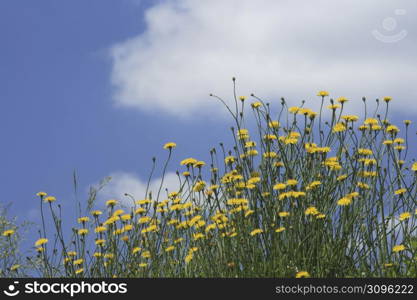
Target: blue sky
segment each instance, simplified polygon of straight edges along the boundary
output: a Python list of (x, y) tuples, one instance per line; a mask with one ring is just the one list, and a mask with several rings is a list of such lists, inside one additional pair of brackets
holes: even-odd
[[(254, 92), (273, 101), (285, 96), (295, 103), (302, 99), (314, 100), (318, 89), (328, 89), (335, 97), (346, 96), (352, 99), (353, 112), (358, 110), (364, 95), (372, 99), (389, 95), (406, 105), (397, 105), (395, 119), (415, 119), (417, 87), (411, 83), (416, 81), (416, 4), (411, 1), (370, 1), (364, 4), (359, 1), (341, 1), (336, 5), (324, 0), (313, 6), (306, 1), (303, 7), (279, 1), (242, 2), (230, 1), (186, 1), (81, 0), (65, 1), (42, 0), (38, 1), (0, 1), (0, 135), (2, 142), (0, 149), (0, 188), (2, 192), (2, 203), (12, 203), (10, 214), (39, 223), (38, 202), (34, 194), (41, 190), (56, 196), (72, 219), (73, 197), (72, 174), (76, 170), (79, 177), (80, 198), (86, 198), (88, 186), (107, 176), (116, 174), (120, 184), (112, 188), (108, 195), (120, 193), (120, 188), (133, 186), (132, 191), (141, 191), (139, 182), (147, 179), (153, 155), (163, 160), (167, 153), (161, 148), (165, 142), (174, 141), (178, 144), (170, 170), (175, 171), (180, 160), (189, 156), (207, 159), (210, 148), (230, 138), (229, 121), (224, 117), (223, 108), (207, 96), (211, 92), (231, 98), (231, 76), (237, 76), (243, 94)], [(380, 41), (371, 34), (374, 29), (389, 38), (406, 29), (406, 36), (394, 43)], [(346, 18), (339, 18), (342, 9)], [(123, 185), (126, 177), (130, 183)]]
[[(143, 113), (115, 106), (112, 100), (112, 88), (110, 84), (111, 62), (108, 52), (111, 45), (141, 32), (144, 26), (142, 17), (146, 2), (138, 5), (130, 1), (75, 1), (59, 3), (55, 1), (1, 1), (0, 6), (0, 35), (2, 40), (0, 52), (0, 93), (1, 105), (0, 134), (3, 146), (0, 150), (2, 203), (12, 203), (11, 213), (23, 218), (29, 217), (34, 221), (38, 221), (36, 192), (41, 190), (57, 196), (61, 203), (73, 202), (72, 171), (77, 170), (80, 182), (80, 195), (86, 197), (86, 188), (115, 171), (133, 172), (145, 180), (150, 169), (152, 156), (164, 157), (167, 153), (160, 147), (167, 141), (176, 140), (179, 146), (176, 152), (190, 155), (193, 151), (206, 154), (207, 144), (215, 144), (218, 139), (216, 133), (222, 129), (213, 122), (208, 122), (211, 130), (207, 130), (207, 120), (190, 124), (158, 114)], [(188, 144), (187, 148), (181, 145)]]

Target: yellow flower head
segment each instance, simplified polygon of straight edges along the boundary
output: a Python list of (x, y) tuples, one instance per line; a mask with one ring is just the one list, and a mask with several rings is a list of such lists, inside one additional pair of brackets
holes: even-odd
[(85, 223), (89, 221), (89, 217), (81, 217), (77, 219), (78, 223)]
[(346, 206), (351, 204), (352, 202), (352, 198), (348, 197), (345, 197), (341, 198), (341, 199), (337, 201), (337, 204), (340, 206)]
[(281, 190), (285, 189), (287, 185), (283, 183), (278, 183), (274, 185), (273, 188), (275, 190)]
[(164, 149), (168, 149), (169, 150), (173, 149), (177, 146), (176, 143), (172, 142), (170, 142), (166, 143), (163, 147)]
[(319, 212), (316, 207), (312, 206), (310, 207), (309, 207), (305, 210), (305, 214), (307, 215), (311, 215), (315, 216), (315, 215), (319, 214)]
[(298, 278), (309, 278), (310, 276), (310, 274), (306, 271), (301, 271), (297, 273), (296, 273), (295, 277)]
[(84, 229), (79, 229), (78, 231), (78, 235), (82, 235), (81, 236), (88, 234), (88, 229), (82, 228)]
[(52, 196), (49, 196), (44, 198), (44, 202), (46, 202), (51, 203), (56, 201), (56, 198)]
[(15, 230), (11, 229), (3, 231), (2, 236), (8, 237), (12, 236), (15, 232)]
[(322, 90), (318, 92), (317, 95), (317, 96), (326, 97), (324, 96), (329, 96), (329, 92), (324, 90)]
[(35, 195), (39, 197), (43, 197), (47, 196), (47, 193), (46, 192), (39, 192)]
[(188, 167), (194, 165), (197, 161), (196, 159), (192, 158), (187, 158), (183, 160), (180, 163), (180, 165), (183, 165)]
[(102, 211), (98, 210), (95, 210), (91, 212), (92, 215), (96, 217), (102, 214)]
[(36, 248), (37, 247), (45, 244), (48, 242), (48, 239), (44, 238), (42, 238), (38, 239), (35, 243)]
[(342, 104), (348, 101), (349, 100), (345, 97), (340, 97), (337, 99), (337, 103), (338, 102)]
[(280, 227), (276, 229), (275, 232), (279, 233), (285, 231), (286, 228), (284, 227)]
[(117, 200), (112, 199), (107, 201), (106, 202), (106, 206), (110, 206), (111, 207), (115, 206), (118, 202)]
[(392, 250), (393, 252), (397, 253), (405, 250), (406, 249), (404, 245), (400, 244), (402, 245), (395, 245)]
[(407, 212), (403, 212), (405, 213), (400, 214), (399, 219), (401, 221), (403, 221), (409, 219), (411, 217), (411, 213)]
[(252, 108), (256, 109), (260, 107), (261, 105), (262, 107), (262, 103), (258, 101), (256, 102), (255, 102), (251, 104)]
[(261, 229), (256, 229), (250, 232), (251, 237), (252, 236), (254, 236), (258, 234), (263, 233), (263, 230)]

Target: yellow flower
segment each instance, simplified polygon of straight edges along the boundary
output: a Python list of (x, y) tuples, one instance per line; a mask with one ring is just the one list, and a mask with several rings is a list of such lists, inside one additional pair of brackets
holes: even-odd
[(341, 106), (337, 104), (335, 104), (327, 106), (328, 109), (337, 110), (335, 109), (341, 108)]
[(196, 159), (192, 158), (187, 158), (183, 160), (180, 163), (180, 165), (184, 165), (188, 167), (195, 164), (197, 161)]
[(37, 196), (40, 197), (44, 197), (48, 194), (45, 192), (39, 192), (35, 195)]
[(268, 127), (276, 129), (277, 128), (280, 126), (280, 122), (278, 121), (271, 121), (268, 123)]
[(150, 258), (151, 256), (151, 255), (150, 251), (147, 251), (143, 252), (141, 256), (144, 258)]
[(247, 217), (255, 212), (253, 211), (255, 210), (247, 210), (244, 215), (246, 217)]
[(384, 98), (383, 96), (383, 101), (385, 101), (387, 103), (391, 101), (392, 99), (393, 98), (389, 96), (385, 96)]
[(403, 221), (409, 219), (411, 217), (411, 213), (407, 212), (403, 212), (405, 213), (400, 214), (399, 219), (401, 221)]
[(185, 258), (185, 263), (188, 264), (193, 258), (193, 254), (192, 253), (188, 254)]
[(329, 92), (327, 91), (322, 90), (318, 92), (317, 96), (326, 97), (324, 96), (329, 96)]
[(367, 118), (364, 122), (365, 125), (378, 125), (379, 123), (378, 119), (372, 118)]
[(35, 243), (36, 248), (37, 247), (45, 244), (48, 242), (48, 239), (44, 238), (42, 238), (38, 239)]
[(402, 195), (407, 192), (407, 189), (403, 188), (397, 190), (393, 193), (396, 195)]
[(370, 149), (363, 148), (359, 148), (358, 150), (358, 154), (361, 155), (366, 155), (364, 156), (368, 155), (369, 156), (373, 154), (373, 151)]
[(78, 235), (84, 235), (88, 234), (88, 229), (82, 228), (84, 229), (79, 229), (78, 231)]
[(275, 232), (279, 233), (285, 231), (285, 227), (280, 227), (276, 229)]
[(387, 125), (386, 132), (393, 133), (398, 133), (400, 131), (398, 127), (394, 125), (389, 125), (388, 127)]
[(205, 187), (206, 186), (206, 182), (201, 180), (199, 181), (197, 181), (194, 186), (193, 189), (194, 192), (198, 192), (202, 191)]
[(337, 181), (342, 181), (346, 179), (347, 177), (347, 175), (345, 174), (343, 175), (341, 175), (336, 178)]
[(279, 217), (286, 217), (290, 216), (290, 213), (288, 212), (283, 211), (285, 212), (280, 212), (278, 213)]
[(136, 253), (141, 251), (141, 248), (140, 247), (136, 247), (132, 249), (132, 254), (136, 254)]
[(20, 269), (20, 265), (19, 264), (15, 264), (11, 266), (10, 269), (12, 271), (16, 271), (19, 267)]
[(139, 263), (139, 267), (143, 268), (147, 267), (147, 263)]
[(119, 209), (115, 211), (114, 211), (112, 216), (119, 216), (123, 214), (124, 212), (124, 210), (123, 209)]
[(347, 122), (354, 122), (358, 120), (359, 118), (358, 116), (354, 115), (345, 115), (341, 117), (341, 118)]
[(121, 220), (126, 221), (130, 220), (131, 219), (131, 215), (129, 214), (125, 214), (121, 216)]
[(263, 157), (266, 158), (273, 158), (277, 157), (277, 153), (275, 152), (265, 152), (264, 154), (263, 152)]
[(337, 99), (337, 103), (338, 102), (342, 104), (348, 101), (349, 100), (345, 97), (340, 97)]
[(270, 140), (269, 141), (275, 140), (277, 139), (276, 135), (272, 134), (267, 134), (266, 136), (265, 134), (263, 138), (266, 140)]
[(203, 161), (198, 161), (192, 165), (195, 167), (200, 168), (204, 166), (205, 164), (205, 162)]
[(110, 206), (111, 207), (115, 206), (118, 202), (117, 200), (112, 199), (107, 201), (106, 202), (106, 206)]
[(144, 199), (142, 200), (138, 200), (134, 202), (138, 205), (143, 205), (150, 204), (152, 201), (149, 199)]
[(246, 98), (246, 96), (239, 96), (239, 99), (243, 102)]
[(151, 217), (147, 216), (146, 216), (139, 218), (138, 223), (139, 224), (143, 224), (147, 223), (151, 221)]
[(287, 180), (286, 184), (290, 186), (294, 186), (298, 184), (298, 181), (294, 179), (291, 179)]
[(204, 234), (200, 233), (197, 233), (193, 235), (193, 239), (196, 240), (204, 238)]
[(75, 270), (75, 274), (79, 274), (84, 272), (84, 268), (80, 268), (80, 269)]
[(80, 259), (74, 260), (73, 264), (75, 265), (79, 265), (83, 264), (84, 260), (81, 258)]
[(411, 120), (405, 120), (403, 121), (406, 126), (410, 125), (412, 122)]
[(67, 252), (67, 255), (71, 257), (75, 257), (77, 254), (77, 252), (75, 251), (71, 251)]
[(416, 162), (412, 165), (411, 169), (412, 171), (417, 172), (417, 162)]
[(77, 219), (78, 223), (85, 223), (89, 221), (89, 217), (81, 217)]
[(105, 240), (103, 239), (97, 239), (95, 242), (96, 245), (101, 246), (105, 244)]
[(2, 236), (8, 237), (12, 236), (15, 232), (15, 230), (11, 229), (7, 230), (5, 230), (2, 234)]
[(174, 250), (175, 250), (175, 246), (170, 246), (166, 248), (165, 251), (166, 252), (170, 252)]
[(261, 229), (256, 229), (250, 232), (251, 237), (252, 236), (254, 236), (258, 234), (263, 233), (263, 230)]
[(302, 108), (298, 107), (289, 107), (288, 111), (293, 114), (295, 114)]
[(309, 278), (310, 276), (310, 274), (306, 271), (301, 271), (297, 273), (296, 273), (295, 277), (298, 278)]
[(145, 228), (141, 231), (142, 234), (150, 232), (154, 232), (157, 231), (158, 227), (155, 225), (150, 225), (149, 227)]
[(314, 181), (310, 183), (306, 188), (306, 190), (311, 190), (320, 185), (321, 185), (321, 182), (319, 181)]
[(90, 213), (94, 216), (98, 216), (102, 214), (102, 211), (98, 210), (95, 210)]
[(99, 226), (95, 228), (95, 232), (98, 233), (100, 233), (106, 231), (106, 227), (102, 226)]
[(286, 184), (282, 183), (278, 183), (274, 185), (273, 188), (275, 190), (282, 190), (286, 188)]
[(352, 199), (349, 197), (345, 197), (341, 198), (341, 199), (337, 201), (337, 204), (340, 206), (346, 206), (351, 204), (352, 203)]
[(321, 213), (317, 215), (316, 214), (316, 219), (323, 219), (327, 216), (326, 215)]
[(141, 214), (146, 212), (146, 209), (141, 207), (140, 207), (135, 210), (135, 214)]
[(333, 128), (333, 132), (342, 132), (346, 130), (346, 126), (342, 123), (337, 123)]
[(175, 245), (176, 244), (180, 243), (185, 239), (181, 238), (177, 238), (179, 239), (174, 240)]
[(395, 245), (392, 250), (393, 252), (397, 253), (405, 250), (406, 249), (404, 245), (400, 244), (402, 245)]
[(52, 196), (47, 196), (49, 197), (44, 198), (44, 202), (52, 203), (52, 202), (56, 201), (56, 198)]
[(361, 182), (357, 182), (357, 186), (362, 189), (370, 189), (370, 186), (368, 184)]
[(262, 103), (258, 101), (256, 102), (255, 102), (251, 104), (252, 108), (257, 109), (255, 108), (259, 108), (262, 104)]
[(315, 216), (315, 215), (319, 214), (319, 212), (316, 207), (312, 206), (310, 207), (309, 207), (305, 210), (305, 214), (307, 215), (311, 215)]
[(166, 143), (163, 147), (164, 149), (168, 149), (170, 150), (176, 147), (176, 143), (172, 142), (170, 142)]

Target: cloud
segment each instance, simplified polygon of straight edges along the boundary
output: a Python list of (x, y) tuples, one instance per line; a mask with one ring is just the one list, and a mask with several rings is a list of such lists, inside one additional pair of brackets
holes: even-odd
[[(212, 0), (208, 1), (172, 0), (159, 2), (145, 11), (146, 29), (137, 36), (113, 46), (111, 53), (113, 62), (112, 81), (115, 89), (114, 98), (118, 105), (136, 108), (143, 111), (160, 111), (182, 117), (192, 114), (212, 114), (220, 105), (207, 95), (213, 93), (230, 100), (232, 95), (232, 77), (237, 76), (239, 94), (248, 95), (252, 92), (271, 101), (278, 101), (279, 97), (286, 96), (294, 105), (304, 99), (315, 99), (316, 90), (328, 89), (334, 97), (345, 96), (356, 100), (351, 102), (356, 110), (362, 105), (361, 96), (373, 98), (389, 95), (405, 104), (413, 104), (417, 95), (417, 86), (409, 84), (417, 79), (416, 37), (412, 30), (417, 27), (417, 6), (414, 1), (354, 0), (285, 1), (265, 0)], [(405, 33), (405, 37), (394, 43), (380, 41), (381, 36), (392, 42), (397, 33), (401, 38)], [(380, 34), (377, 39), (373, 33), (376, 29)], [(417, 112), (417, 106), (413, 105), (412, 112)], [(406, 105), (395, 105), (400, 109)], [(308, 105), (314, 109), (318, 105)]]
[[(147, 180), (143, 180), (133, 173), (121, 172), (115, 172), (110, 175), (111, 179), (107, 185), (99, 192), (98, 196), (99, 202), (103, 203), (110, 199), (116, 199), (122, 202), (123, 204), (128, 205), (132, 204), (131, 198), (125, 196), (126, 193), (134, 197), (136, 200), (145, 198), (146, 192)], [(170, 172), (165, 175), (163, 186), (161, 190), (161, 197), (164, 197), (166, 188), (170, 191), (176, 191), (180, 188), (178, 177), (175, 173)], [(151, 181), (149, 189), (152, 193), (153, 199), (155, 199), (161, 183), (161, 178), (158, 178)]]

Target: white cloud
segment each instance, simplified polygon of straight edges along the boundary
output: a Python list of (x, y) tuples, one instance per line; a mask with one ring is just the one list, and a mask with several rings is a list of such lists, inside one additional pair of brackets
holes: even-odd
[[(99, 192), (98, 197), (99, 201), (103, 203), (107, 200), (112, 199), (116, 199), (127, 205), (132, 204), (132, 200), (124, 195), (126, 193), (134, 197), (136, 200), (145, 198), (146, 192), (147, 180), (143, 180), (134, 174), (123, 172), (116, 172), (111, 174), (110, 173), (111, 181)], [(165, 197), (165, 187), (170, 191), (177, 191), (180, 186), (178, 176), (174, 173), (170, 172), (165, 175), (160, 197)], [(149, 189), (152, 193), (153, 200), (154, 198), (155, 200), (161, 183), (161, 178), (157, 178), (151, 181)]]
[[(356, 109), (362, 104), (361, 96), (378, 97), (390, 95), (404, 103), (411, 104), (417, 95), (417, 86), (409, 84), (417, 79), (417, 59), (415, 55), (417, 44), (412, 29), (417, 28), (416, 3), (410, 0), (400, 1), (371, 0), (367, 1), (351, 0), (287, 1), (265, 0), (210, 0), (204, 1), (182, 0), (160, 1), (145, 12), (146, 29), (140, 35), (112, 47), (113, 68), (112, 79), (115, 89), (115, 100), (117, 104), (146, 111), (160, 111), (179, 116), (201, 113), (211, 113), (221, 105), (207, 95), (212, 92), (222, 97), (230, 99), (232, 95), (232, 77), (237, 76), (239, 93), (246, 95), (253, 93), (273, 101), (284, 95), (297, 102), (303, 99), (315, 98), (318, 89), (329, 89), (334, 97), (346, 96), (356, 100)], [(396, 43), (382, 43), (371, 34), (376, 28), (382, 35), (391, 36), (404, 29), (409, 31), (407, 36)], [(405, 9), (406, 15), (395, 15), (397, 8)], [(397, 23), (397, 28), (393, 29), (393, 19), (383, 22), (388, 17), (393, 17)], [(399, 109), (405, 105), (395, 105)]]

